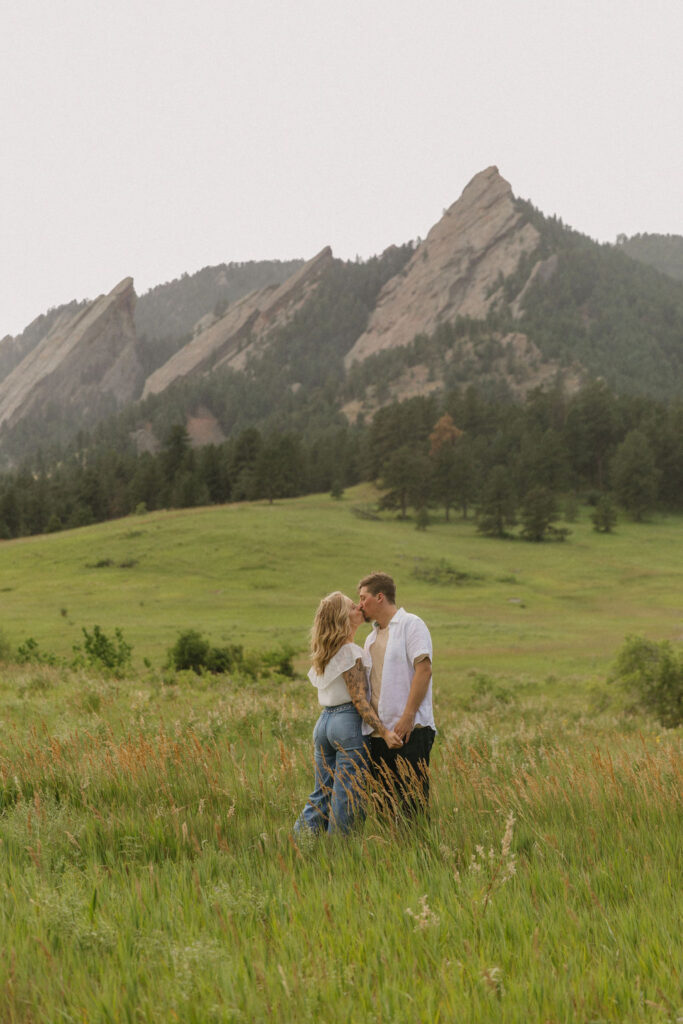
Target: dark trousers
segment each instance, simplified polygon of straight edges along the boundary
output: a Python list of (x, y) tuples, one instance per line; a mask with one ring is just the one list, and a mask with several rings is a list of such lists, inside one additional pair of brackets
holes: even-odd
[(400, 811), (408, 818), (420, 811), (426, 813), (429, 801), (429, 759), (436, 732), (428, 727), (414, 728), (408, 741), (402, 748), (390, 749), (381, 737), (370, 737), (371, 773), (376, 783), (375, 794), (382, 810), (395, 814)]

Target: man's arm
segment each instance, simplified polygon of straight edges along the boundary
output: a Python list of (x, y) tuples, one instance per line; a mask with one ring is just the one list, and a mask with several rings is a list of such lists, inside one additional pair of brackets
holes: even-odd
[(430, 658), (426, 657), (416, 664), (407, 701), (403, 713), (393, 729), (404, 743), (408, 742), (413, 729), (416, 714), (427, 693), (432, 673), (432, 664)]
[(366, 690), (367, 686), (365, 670), (359, 657), (352, 668), (343, 673), (343, 677), (346, 683), (352, 702), (363, 720), (365, 722), (380, 734), (390, 748), (396, 748), (402, 746), (402, 741), (394, 730), (389, 730), (384, 726), (371, 705), (367, 699)]

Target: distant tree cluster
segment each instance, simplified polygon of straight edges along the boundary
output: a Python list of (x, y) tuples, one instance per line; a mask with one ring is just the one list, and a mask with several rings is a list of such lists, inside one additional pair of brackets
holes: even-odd
[(663, 273), (678, 280), (683, 281), (683, 236), (668, 234), (667, 235), (642, 233), (629, 237), (620, 234), (617, 239), (617, 246), (631, 258), (651, 266)]
[(124, 451), (101, 447), (84, 455), (74, 454), (48, 469), (41, 458), (33, 459), (19, 470), (0, 477), (0, 539), (82, 526), (132, 513), (165, 508), (179, 508), (246, 500), (281, 498), (330, 489), (334, 478), (346, 485), (359, 479), (357, 433), (348, 428), (333, 429), (307, 445), (299, 434), (291, 432), (263, 434), (256, 428), (248, 428), (221, 445), (208, 445), (194, 450), (184, 423), (170, 428), (159, 454), (136, 453), (130, 444)]
[(417, 398), (379, 410), (369, 429), (366, 462), (368, 476), (378, 479), (384, 491), (382, 505), (406, 516), (411, 509), (419, 522), (426, 507), (442, 506), (447, 520), (454, 508), (466, 518), (474, 508), (478, 530), (487, 535), (506, 538), (517, 525), (524, 540), (563, 539), (569, 531), (557, 523), (572, 518), (576, 494), (593, 503), (595, 529), (607, 533), (614, 528), (618, 506), (632, 519), (640, 521), (657, 508), (683, 508), (683, 405), (615, 397), (603, 383), (596, 381), (569, 398), (560, 389), (533, 392), (524, 404), (496, 402), (471, 388), (464, 392), (450, 392), (440, 404), (435, 398)]

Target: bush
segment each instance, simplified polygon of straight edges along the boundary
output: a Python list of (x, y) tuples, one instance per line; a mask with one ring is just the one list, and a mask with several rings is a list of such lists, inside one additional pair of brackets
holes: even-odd
[(20, 664), (43, 664), (53, 666), (58, 665), (58, 660), (57, 656), (50, 652), (44, 652), (39, 649), (38, 643), (33, 637), (29, 637), (17, 648), (16, 661)]
[(191, 670), (199, 674), (206, 665), (210, 646), (208, 640), (195, 630), (186, 630), (178, 636), (175, 644), (169, 651), (169, 664), (178, 671)]
[(191, 671), (198, 675), (205, 673), (216, 674), (238, 673), (242, 676), (257, 679), (259, 675), (268, 676), (273, 672), (289, 678), (295, 676), (292, 660), (296, 650), (285, 643), (276, 649), (262, 653), (245, 653), (241, 645), (233, 644), (215, 648), (199, 631), (191, 629), (182, 632), (168, 653), (168, 666), (178, 672)]
[(124, 673), (130, 666), (131, 662), (132, 647), (124, 640), (122, 632), (118, 627), (114, 630), (114, 640), (107, 636), (97, 624), (90, 634), (84, 626), (82, 629), (84, 640), (83, 646), (74, 645), (73, 649), (75, 654), (74, 664), (75, 668), (84, 663), (96, 668), (109, 670), (117, 675)]
[(278, 674), (290, 678), (294, 678), (294, 671), (292, 660), (296, 652), (294, 648), (286, 644), (282, 644), (280, 648), (264, 653), (261, 657), (262, 664), (268, 669), (272, 669)]
[(460, 585), (481, 580), (482, 576), (478, 574), (459, 570), (444, 559), (437, 561), (422, 560), (414, 566), (411, 573), (414, 578), (428, 583), (440, 585)]
[(670, 643), (649, 641), (640, 637), (627, 637), (624, 646), (617, 656), (616, 667), (611, 679), (620, 683), (634, 699), (635, 703), (646, 711), (654, 714), (663, 726), (673, 728), (683, 724), (683, 653), (674, 651)]
[(243, 649), (241, 645), (229, 645), (222, 647), (210, 647), (207, 658), (206, 667), (209, 672), (216, 674), (225, 674), (240, 668), (243, 662)]
[(173, 646), (169, 651), (169, 665), (179, 671), (190, 670), (199, 675), (204, 671), (214, 674), (223, 674), (232, 671), (243, 664), (243, 648), (239, 645), (231, 645), (223, 647), (212, 647), (207, 639), (196, 630), (190, 629), (181, 633)]

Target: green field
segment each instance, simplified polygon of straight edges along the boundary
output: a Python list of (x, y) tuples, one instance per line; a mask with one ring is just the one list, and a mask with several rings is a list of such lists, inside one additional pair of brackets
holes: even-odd
[[(257, 649), (284, 639), (305, 653), (308, 627), (319, 597), (337, 587), (354, 594), (357, 580), (372, 568), (383, 567), (398, 579), (400, 601), (421, 613), (432, 629), (439, 661), (450, 682), (472, 670), (584, 679), (603, 672), (627, 632), (643, 633), (656, 639), (680, 637), (683, 606), (683, 518), (661, 518), (649, 525), (622, 523), (614, 535), (600, 536), (592, 530), (586, 510), (564, 545), (499, 541), (479, 536), (471, 522), (436, 523), (422, 533), (409, 521), (366, 521), (351, 514), (352, 507), (365, 507), (371, 494), (359, 487), (339, 503), (321, 495), (272, 504), (245, 504), (197, 510), (154, 513), (58, 534), (0, 543), (0, 604), (4, 633), (17, 642), (30, 635), (51, 650), (67, 654), (84, 626), (121, 627), (138, 654), (160, 662), (181, 628), (200, 628), (217, 640), (230, 638)], [(414, 572), (444, 560), (471, 579), (460, 586), (434, 586), (415, 577)]]
[[(425, 533), (389, 516), (370, 521), (352, 513), (372, 502), (371, 491), (359, 487), (338, 503), (322, 495), (285, 502), (149, 514), (61, 534), (0, 543), (0, 606), (2, 635), (15, 648), (29, 636), (65, 661), (59, 666), (0, 664), (0, 889), (0, 1022), (295, 1021), (363, 1022), (538, 1021), (679, 1021), (683, 1018), (681, 917), (681, 734), (633, 712), (607, 676), (626, 634), (681, 642), (681, 518), (660, 518), (647, 525), (620, 523), (614, 536), (594, 534), (584, 509), (565, 544), (536, 544), (482, 539), (471, 522), (434, 522)], [(426, 618), (435, 642), (435, 706), (440, 732), (433, 756), (433, 817), (408, 832), (371, 814), (358, 836), (297, 848), (289, 830), (312, 784), (310, 732), (318, 712), (305, 674), (307, 630), (320, 595), (338, 587), (352, 594), (359, 577), (375, 567), (395, 574), (402, 604)], [(296, 648), (300, 678), (233, 679), (170, 673), (163, 661), (179, 631), (190, 627), (259, 652), (286, 642)], [(133, 647), (133, 670), (124, 680), (68, 664), (72, 647), (96, 623), (109, 633), (119, 626)], [(459, 583), (433, 582), (448, 571), (460, 574)]]

